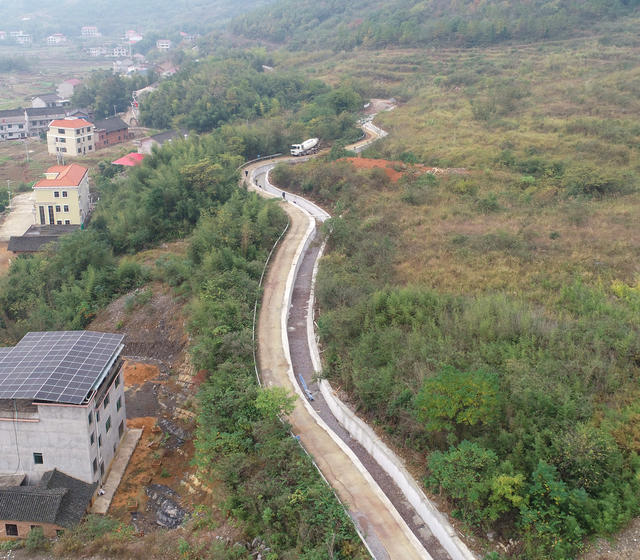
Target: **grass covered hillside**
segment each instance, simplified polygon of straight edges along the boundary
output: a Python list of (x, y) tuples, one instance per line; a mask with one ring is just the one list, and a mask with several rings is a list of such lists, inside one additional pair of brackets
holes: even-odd
[(293, 49), (305, 49), (323, 47), (339, 50), (362, 46), (369, 48), (396, 46), (439, 46), (448, 45), (463, 46), (488, 45), (511, 41), (533, 41), (554, 39), (584, 32), (635, 12), (638, 6), (638, 0), (571, 0), (560, 2), (545, 0), (506, 2), (499, 0), (472, 1), (426, 0), (393, 0), (385, 3), (372, 0), (314, 2), (309, 0), (281, 0), (235, 19), (231, 26), (233, 33), (284, 44)]
[[(640, 146), (638, 46), (629, 46), (630, 36), (624, 32), (602, 39), (583, 39), (522, 47), (359, 52), (311, 63), (316, 75), (346, 76), (379, 95), (385, 93), (404, 100), (396, 110), (378, 115), (376, 122), (391, 134), (365, 152), (365, 157), (385, 158), (392, 171), (360, 170), (344, 159), (279, 168), (274, 176), (281, 185), (300, 189), (335, 209), (328, 251), (318, 275), (319, 329), (324, 347), (325, 375), (348, 392), (361, 413), (389, 435), (403, 454), (424, 473), (424, 487), (447, 498), (455, 515), (481, 538), (491, 529), (507, 547), (494, 550), (517, 559), (575, 558), (590, 535), (614, 533), (640, 512), (639, 409), (640, 387), (640, 183)], [(425, 166), (444, 170), (425, 174)]]

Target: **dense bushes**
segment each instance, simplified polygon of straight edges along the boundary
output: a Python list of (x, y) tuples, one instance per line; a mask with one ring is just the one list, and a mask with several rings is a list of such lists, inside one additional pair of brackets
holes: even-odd
[[(162, 83), (158, 89), (144, 98), (141, 108), (141, 116), (143, 124), (159, 128), (181, 127), (201, 132), (210, 131), (228, 122), (297, 114), (283, 128), (282, 142), (276, 149), (283, 150), (294, 141), (299, 142), (306, 134), (327, 140), (344, 136), (350, 139), (355, 131), (353, 118), (348, 115), (362, 107), (362, 100), (359, 94), (347, 86), (332, 88), (317, 80), (308, 80), (295, 73), (280, 70), (265, 72), (255, 66), (240, 53), (229, 52), (225, 57), (213, 57), (188, 65), (178, 74)], [(256, 156), (255, 152), (244, 154), (248, 157)]]
[(596, 419), (612, 412), (605, 403), (620, 392), (637, 391), (633, 381), (640, 372), (633, 356), (639, 355), (637, 316), (624, 302), (576, 281), (558, 296), (555, 307), (542, 314), (523, 303), (503, 296), (453, 297), (414, 288), (385, 290), (357, 298), (346, 306), (325, 293), (333, 278), (347, 272), (334, 254), (320, 272), (318, 294), (326, 311), (318, 321), (325, 344), (326, 373), (351, 391), (362, 409), (382, 423), (407, 446), (429, 453), (434, 446), (451, 449), (429, 454), (431, 483), (444, 489), (457, 506), (457, 514), (471, 524), (484, 526), (496, 522), (505, 535), (518, 534), (523, 538), (522, 558), (568, 558), (576, 552), (585, 534), (612, 532), (640, 511), (637, 452), (618, 442), (613, 434), (622, 427), (617, 418), (606, 426)]
[(193, 235), (189, 251), (192, 268), (192, 289), (195, 296), (191, 306), (190, 330), (193, 337), (194, 366), (207, 370), (209, 375), (201, 391), (196, 460), (201, 470), (224, 483), (227, 496), (223, 507), (242, 523), (249, 537), (260, 536), (282, 558), (317, 558), (329, 551), (330, 557), (341, 558), (361, 557), (361, 549), (349, 520), (327, 486), (322, 482), (311, 462), (288, 432), (287, 424), (280, 421), (279, 414), (291, 410), (292, 398), (280, 389), (259, 389), (255, 380), (251, 337), (253, 304), (264, 259), (286, 223), (285, 215), (276, 205), (239, 190), (221, 207), (202, 217)]
[(511, 40), (520, 41), (545, 40), (557, 37), (565, 37), (569, 30), (574, 32), (589, 29), (603, 20), (611, 20), (632, 13), (639, 4), (634, 0), (619, 0), (608, 2), (570, 0), (559, 5), (548, 0), (506, 3), (493, 0), (478, 4), (473, 2), (453, 3), (438, 1), (396, 0), (382, 4), (368, 0), (346, 3), (336, 0), (325, 2), (282, 0), (236, 19), (232, 26), (235, 33), (287, 44), (291, 48), (309, 48), (313, 46), (338, 50), (347, 50), (359, 46), (378, 48), (392, 46), (426, 46), (453, 45), (463, 47), (496, 44)]
[(115, 295), (125, 293), (144, 282), (148, 273), (140, 265), (126, 259), (117, 262), (106, 239), (98, 231), (79, 231), (60, 239), (58, 245), (45, 254), (19, 258), (14, 261), (7, 276), (0, 279), (0, 339), (6, 343), (14, 343), (29, 330), (82, 329), (90, 322), (96, 311), (108, 303)]

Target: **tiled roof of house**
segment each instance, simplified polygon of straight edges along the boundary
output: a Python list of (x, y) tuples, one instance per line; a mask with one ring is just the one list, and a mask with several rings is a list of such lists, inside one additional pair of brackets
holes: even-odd
[(126, 155), (110, 163), (117, 165), (130, 166), (130, 167), (140, 165), (146, 156), (146, 154), (137, 153), (133, 152)]
[(52, 489), (42, 488), (38, 486), (19, 486), (0, 489), (0, 520), (16, 521), (23, 522), (55, 523), (63, 498), (67, 492), (66, 488)]
[(66, 128), (76, 128), (91, 127), (92, 124), (83, 119), (59, 119), (54, 121), (49, 125), (53, 127)]
[(49, 523), (68, 528), (73, 527), (81, 520), (90, 502), (97, 484), (88, 484), (54, 469), (45, 473), (37, 486), (19, 486), (0, 488), (0, 520), (39, 523)]
[(96, 130), (105, 130), (107, 133), (119, 130), (127, 130), (128, 126), (123, 120), (118, 117), (111, 117), (106, 119), (96, 120), (94, 123)]
[(167, 141), (172, 140), (176, 138), (181, 138), (181, 139), (185, 137), (185, 131), (177, 130), (172, 130), (164, 132), (148, 137), (152, 140), (160, 144), (162, 144)]
[(24, 109), (22, 108), (16, 108), (18, 109), (14, 109), (2, 110), (0, 112), (0, 118), (12, 117), (19, 116), (23, 116), (24, 114)]
[(76, 525), (81, 520), (89, 505), (97, 484), (89, 484), (84, 482), (55, 469), (45, 473), (42, 478), (39, 485), (51, 489), (64, 488), (68, 490), (63, 497), (60, 509), (56, 518), (56, 524), (65, 527), (70, 527)]
[(28, 116), (49, 116), (53, 119), (63, 117), (66, 113), (65, 108), (61, 107), (43, 107), (39, 108), (27, 108), (26, 111)]
[(47, 173), (58, 173), (57, 177), (54, 179), (42, 179), (36, 183), (35, 182), (34, 188), (43, 187), (61, 187), (66, 186), (70, 187), (79, 186), (88, 170), (89, 169), (74, 163), (64, 166), (58, 165), (50, 167), (47, 171)]
[[(51, 225), (33, 225), (21, 236), (11, 236), (8, 245), (8, 250), (16, 253), (27, 252), (37, 252), (43, 250), (43, 247), (49, 243), (57, 242), (60, 236), (70, 233), (80, 228), (78, 224), (53, 224)], [(0, 362), (2, 359), (3, 352), (7, 348), (0, 348)], [(12, 349), (9, 346), (8, 350)]]
[(38, 94), (33, 96), (32, 99), (34, 99), (38, 98), (46, 102), (49, 101), (57, 101), (62, 98), (58, 95), (58, 94), (54, 92), (49, 92), (51, 93), (46, 93)]
[[(49, 236), (46, 235), (42, 236), (11, 236), (8, 243), (7, 250), (16, 253), (24, 253), (39, 252), (43, 247), (49, 243), (58, 241), (59, 236)], [(3, 354), (0, 351), (0, 360)]]

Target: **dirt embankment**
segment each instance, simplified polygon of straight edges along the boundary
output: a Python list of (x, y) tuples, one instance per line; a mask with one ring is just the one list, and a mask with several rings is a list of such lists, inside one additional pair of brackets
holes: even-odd
[[(163, 527), (169, 528), (180, 523), (208, 493), (205, 487), (195, 482), (195, 467), (190, 465), (194, 454), (193, 436), (195, 427), (195, 395), (203, 376), (191, 376), (192, 370), (187, 351), (188, 338), (184, 327), (183, 302), (177, 299), (167, 287), (159, 283), (153, 284), (119, 298), (98, 314), (88, 329), (123, 333), (125, 335), (123, 355), (126, 361), (123, 368), (128, 427), (143, 428), (143, 434), (133, 455), (108, 512), (123, 521), (134, 525), (137, 530), (144, 533)], [(147, 295), (150, 289), (152, 295), (141, 298), (143, 290)]]
[(353, 157), (343, 158), (359, 169), (369, 169), (378, 168), (383, 169), (392, 183), (398, 182), (403, 175), (407, 173), (422, 174), (428, 173), (435, 175), (464, 174), (468, 173), (467, 169), (457, 168), (444, 168), (430, 167), (420, 164), (408, 164), (401, 161), (394, 161), (383, 159)]

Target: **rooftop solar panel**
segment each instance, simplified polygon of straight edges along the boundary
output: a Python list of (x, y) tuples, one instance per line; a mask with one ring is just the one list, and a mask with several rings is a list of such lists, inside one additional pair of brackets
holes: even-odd
[(14, 348), (0, 348), (0, 399), (10, 399), (15, 398), (41, 400), (74, 404), (81, 404), (110, 361), (119, 353), (124, 335), (86, 331), (61, 331), (57, 332), (29, 332)]

